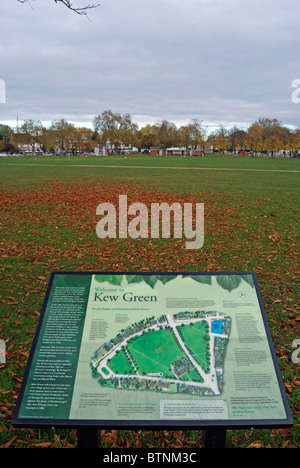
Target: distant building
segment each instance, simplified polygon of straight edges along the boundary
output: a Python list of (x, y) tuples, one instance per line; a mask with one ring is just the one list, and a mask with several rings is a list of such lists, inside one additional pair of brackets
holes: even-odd
[(18, 149), (20, 154), (25, 154), (23, 155), (30, 154), (34, 154), (38, 155), (43, 154), (43, 151), (41, 145), (38, 143), (33, 144), (35, 145), (26, 144), (22, 145), (18, 145)]
[(158, 389), (160, 389), (166, 391), (171, 389), (171, 384), (167, 382), (159, 382), (158, 385)]
[(177, 375), (180, 376), (188, 372), (189, 370), (189, 368), (188, 363), (182, 360), (180, 360), (175, 363), (174, 364), (174, 370)]
[(161, 155), (172, 156), (202, 156), (204, 155), (204, 151), (199, 149), (188, 149), (184, 147), (171, 147), (164, 150), (161, 148), (151, 148), (150, 150), (150, 154), (152, 155), (156, 155), (163, 156)]
[(187, 152), (186, 148), (172, 147), (171, 148), (167, 148), (165, 154), (168, 156), (185, 156)]
[(160, 148), (151, 148), (150, 151), (150, 155), (157, 155), (161, 156), (164, 155), (164, 150)]

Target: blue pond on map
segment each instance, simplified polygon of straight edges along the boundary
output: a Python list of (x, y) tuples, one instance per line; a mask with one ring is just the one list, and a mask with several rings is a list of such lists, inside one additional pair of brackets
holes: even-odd
[(219, 320), (221, 321), (213, 321), (211, 325), (212, 325), (212, 333), (219, 334), (223, 333), (222, 332), (223, 325), (223, 321)]

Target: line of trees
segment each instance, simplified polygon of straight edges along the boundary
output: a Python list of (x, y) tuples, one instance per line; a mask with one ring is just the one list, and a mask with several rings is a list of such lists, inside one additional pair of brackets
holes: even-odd
[(264, 152), (274, 155), (281, 150), (291, 155), (300, 149), (300, 129), (291, 129), (276, 119), (260, 118), (246, 129), (235, 126), (227, 130), (222, 126), (210, 133), (196, 118), (186, 125), (178, 127), (172, 122), (166, 120), (162, 120), (153, 125), (148, 124), (141, 128), (133, 121), (130, 114), (115, 113), (110, 110), (107, 110), (93, 119), (93, 128), (79, 128), (63, 119), (55, 121), (47, 128), (39, 121), (28, 119), (15, 129), (6, 125), (0, 125), (0, 152), (18, 152), (26, 145), (27, 151), (34, 154), (38, 151), (45, 153), (73, 154), (92, 153), (96, 147), (102, 148), (108, 141), (117, 153), (121, 145), (128, 147), (135, 147), (140, 151), (144, 149), (156, 148), (183, 147), (187, 149), (200, 149), (206, 152), (215, 151), (226, 153), (250, 152), (254, 156)]
[(93, 138), (93, 131), (88, 128), (79, 128), (63, 119), (57, 121), (53, 121), (51, 125), (47, 128), (39, 121), (29, 119), (24, 121), (20, 127), (14, 129), (6, 125), (0, 125), (0, 152), (15, 152), (13, 153), (25, 152), (34, 154), (38, 153), (55, 154), (57, 153), (62, 154), (67, 153), (76, 154), (89, 153), (93, 152), (97, 143)]
[(241, 151), (250, 152), (255, 156), (261, 153), (269, 153), (273, 156), (278, 152), (282, 151), (290, 155), (298, 151), (300, 147), (300, 129), (291, 129), (285, 126), (278, 119), (260, 118), (255, 122), (246, 130), (240, 129), (236, 126), (226, 131), (222, 126), (208, 137), (213, 146), (222, 152), (229, 151), (233, 153)]

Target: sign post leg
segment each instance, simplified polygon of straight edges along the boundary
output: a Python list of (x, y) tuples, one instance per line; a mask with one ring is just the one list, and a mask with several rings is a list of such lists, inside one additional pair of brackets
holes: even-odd
[(101, 432), (96, 429), (78, 429), (77, 432), (77, 442), (78, 448), (100, 448), (101, 446), (100, 433)]
[(218, 428), (209, 428), (204, 431), (204, 435), (203, 448), (225, 448), (226, 440), (226, 429)]

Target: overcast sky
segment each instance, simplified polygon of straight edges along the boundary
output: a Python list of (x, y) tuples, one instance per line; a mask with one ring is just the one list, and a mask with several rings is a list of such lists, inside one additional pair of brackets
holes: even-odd
[[(300, 0), (101, 0), (101, 6), (89, 13), (89, 19), (75, 14), (52, 0), (31, 0), (31, 4), (21, 4), (15, 0), (0, 0), (0, 78), (6, 82), (6, 104), (0, 104), (0, 121), (16, 126), (16, 120), (37, 119), (47, 123), (64, 117), (71, 122), (90, 124), (95, 116), (108, 109), (116, 112), (132, 114), (134, 121), (141, 125), (167, 119), (178, 125), (197, 118), (209, 127), (221, 125), (246, 127), (260, 117), (277, 118), (287, 125), (296, 126), (300, 125), (300, 105), (292, 102), (292, 82), (300, 77)], [(82, 6), (90, 0), (73, 0), (74, 5)]]

